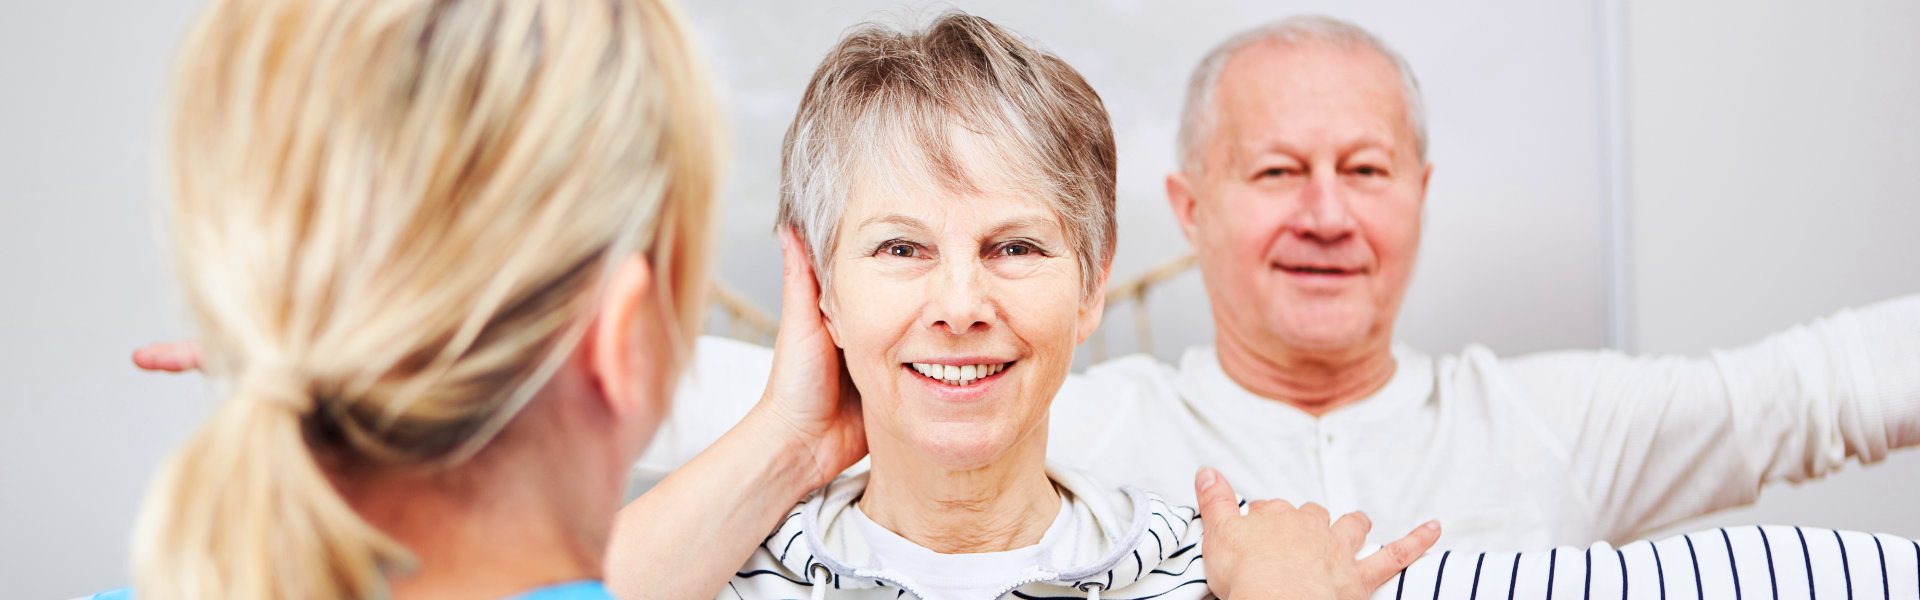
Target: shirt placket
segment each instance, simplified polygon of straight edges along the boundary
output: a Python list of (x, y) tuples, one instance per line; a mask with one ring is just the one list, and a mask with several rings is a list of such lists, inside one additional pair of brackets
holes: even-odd
[(1332, 515), (1336, 516), (1355, 510), (1357, 501), (1349, 452), (1347, 450), (1351, 445), (1350, 436), (1338, 425), (1322, 419), (1316, 422), (1315, 434), (1321, 479), (1321, 486), (1324, 492), (1326, 507)]

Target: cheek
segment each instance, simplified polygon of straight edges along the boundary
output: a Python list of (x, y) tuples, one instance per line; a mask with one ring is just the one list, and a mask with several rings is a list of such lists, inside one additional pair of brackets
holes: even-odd
[(1421, 235), (1421, 215), (1418, 202), (1398, 198), (1388, 199), (1384, 198), (1376, 202), (1358, 216), (1369, 246), (1382, 267), (1403, 270), (1409, 265), (1417, 252)]
[(832, 326), (839, 344), (846, 353), (849, 370), (857, 376), (863, 371), (871, 373), (876, 365), (890, 367), (886, 351), (896, 344), (914, 319), (915, 295), (912, 286), (904, 286), (856, 269), (837, 271), (833, 290), (829, 291)]

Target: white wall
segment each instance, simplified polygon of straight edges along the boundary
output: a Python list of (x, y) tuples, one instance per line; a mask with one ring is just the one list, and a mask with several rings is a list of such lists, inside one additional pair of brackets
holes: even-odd
[[(1849, 306), (1920, 290), (1920, 88), (1920, 3), (1898, 2), (1824, 3), (1774, 1), (1742, 4), (1734, 11), (1713, 0), (1634, 2), (1628, 9), (1629, 86), (1632, 220), (1632, 330), (1640, 351), (1692, 353), (1749, 342), (1771, 331)], [(1920, 495), (1920, 452), (1906, 452), (1876, 466), (1852, 468), (1817, 484), (1767, 490), (1758, 505), (1687, 524), (1786, 523), (1887, 532), (1920, 538), (1920, 512), (1911, 499)]]
[[(184, 335), (184, 318), (156, 236), (156, 107), (168, 57), (195, 0), (19, 3), (0, 24), (0, 226), (0, 434), (0, 596), (57, 599), (125, 583), (125, 538), (140, 491), (159, 456), (185, 436), (207, 407), (198, 378), (138, 374), (126, 365), (131, 347)], [(1838, 307), (1920, 289), (1920, 245), (1905, 229), (1920, 221), (1920, 141), (1920, 87), (1912, 5), (1887, 2), (1839, 11), (1812, 2), (1729, 14), (1721, 3), (1688, 1), (1630, 3), (1626, 25), (1630, 224), (1629, 333), (1643, 351), (1688, 352), (1740, 342)], [(1211, 43), (1242, 27), (1291, 12), (1324, 12), (1368, 26), (1407, 54), (1428, 92), (1435, 163), (1424, 257), (1402, 320), (1402, 337), (1431, 351), (1452, 351), (1473, 340), (1505, 353), (1603, 345), (1607, 325), (1604, 117), (1598, 10), (1593, 3), (1360, 1), (1049, 2), (985, 0), (960, 5), (1042, 41), (1080, 69), (1107, 100), (1120, 146), (1121, 243), (1115, 274), (1124, 278), (1185, 249), (1160, 193), (1186, 72)], [(721, 277), (772, 309), (778, 265), (771, 235), (779, 140), (814, 64), (846, 27), (895, 2), (686, 1), (730, 104), (737, 158), (726, 200)], [(1920, 536), (1920, 514), (1889, 498), (1912, 497), (1920, 454), (1823, 485), (1769, 493), (1762, 510), (1736, 519), (1852, 527)], [(1159, 355), (1212, 336), (1198, 278), (1188, 274), (1151, 299)], [(1110, 350), (1131, 350), (1131, 314), (1109, 319)], [(946, 5), (918, 5), (907, 13), (928, 16)]]
[(192, 2), (144, 1), (112, 3), (10, 2), (0, 24), (0, 466), (0, 598), (64, 598), (125, 584), (127, 537), (135, 504), (162, 452), (180, 442), (206, 408), (197, 379), (147, 376), (129, 369), (130, 348), (185, 334), (183, 315), (155, 236), (154, 213), (161, 207), (153, 178), (157, 100), (171, 48), (189, 18)]

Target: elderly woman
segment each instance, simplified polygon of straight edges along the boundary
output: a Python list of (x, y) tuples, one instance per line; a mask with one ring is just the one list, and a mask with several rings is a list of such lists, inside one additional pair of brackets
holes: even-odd
[(817, 70), (786, 139), (780, 223), (798, 234), (821, 284), (820, 311), (861, 398), (871, 470), (829, 484), (793, 511), (720, 595), (770, 599), (837, 589), (857, 597), (996, 598), (1010, 593), (1031, 596), (1203, 597), (1209, 593), (1197, 546), (1201, 530), (1193, 508), (1172, 506), (1151, 493), (1105, 486), (1079, 474), (1047, 467), (1048, 406), (1068, 373), (1073, 349), (1097, 326), (1114, 243), (1115, 148), (1102, 101), (1073, 69), (980, 18), (949, 13), (918, 32), (868, 26), (843, 39)]

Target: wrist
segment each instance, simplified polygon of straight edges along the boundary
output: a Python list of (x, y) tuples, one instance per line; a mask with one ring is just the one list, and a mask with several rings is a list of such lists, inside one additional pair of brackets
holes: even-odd
[(822, 474), (816, 455), (819, 451), (817, 439), (807, 435), (790, 420), (776, 410), (769, 408), (769, 403), (764, 399), (760, 404), (751, 409), (738, 425), (727, 434), (747, 451), (766, 458), (763, 463), (764, 470), (757, 479), (764, 489), (791, 500), (796, 500), (823, 484), (835, 474)]

